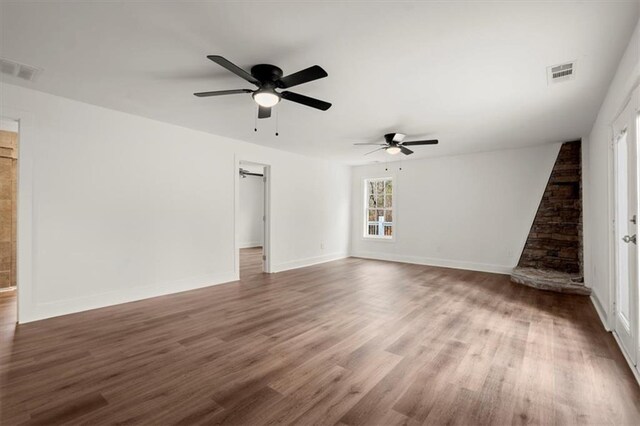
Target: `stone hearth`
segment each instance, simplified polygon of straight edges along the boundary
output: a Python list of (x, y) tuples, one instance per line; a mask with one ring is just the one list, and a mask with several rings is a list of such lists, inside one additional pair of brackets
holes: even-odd
[(523, 267), (516, 267), (511, 274), (511, 281), (532, 287), (537, 289), (576, 294), (587, 295), (591, 295), (591, 290), (584, 285), (582, 274), (578, 273), (570, 273), (559, 271), (538, 269)]

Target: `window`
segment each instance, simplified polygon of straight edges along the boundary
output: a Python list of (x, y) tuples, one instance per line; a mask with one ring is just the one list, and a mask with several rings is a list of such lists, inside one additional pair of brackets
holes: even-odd
[(369, 238), (392, 239), (394, 230), (393, 211), (393, 182), (392, 178), (365, 179), (365, 221), (364, 237)]

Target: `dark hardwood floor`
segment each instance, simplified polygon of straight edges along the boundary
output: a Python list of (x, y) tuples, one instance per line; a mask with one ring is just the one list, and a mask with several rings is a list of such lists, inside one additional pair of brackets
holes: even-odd
[(16, 328), (14, 295), (0, 294), (1, 341), (0, 354), (0, 424), (247, 424), (341, 424), (345, 425), (494, 424), (640, 424), (640, 390), (613, 339), (604, 330), (588, 298), (544, 292), (510, 283), (507, 276), (458, 270), (351, 258), (271, 275), (261, 274), (255, 250), (246, 250), (241, 281), (22, 325)]

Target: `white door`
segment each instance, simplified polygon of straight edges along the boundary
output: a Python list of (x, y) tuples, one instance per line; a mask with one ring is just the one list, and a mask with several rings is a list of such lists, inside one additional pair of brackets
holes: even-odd
[(630, 101), (613, 125), (614, 135), (614, 182), (615, 220), (614, 224), (615, 236), (616, 279), (615, 292), (615, 319), (614, 330), (628, 356), (635, 365), (638, 359), (638, 309), (639, 305), (638, 276), (638, 212), (638, 99), (638, 91), (635, 91)]

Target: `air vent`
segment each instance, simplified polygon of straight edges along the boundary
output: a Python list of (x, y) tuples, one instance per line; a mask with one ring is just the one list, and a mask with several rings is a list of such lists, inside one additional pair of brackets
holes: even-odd
[(553, 66), (547, 68), (548, 84), (557, 83), (570, 80), (574, 78), (575, 74), (575, 62), (570, 62), (566, 63)]
[(15, 77), (34, 82), (42, 70), (38, 68), (8, 60), (0, 57), (0, 72)]

